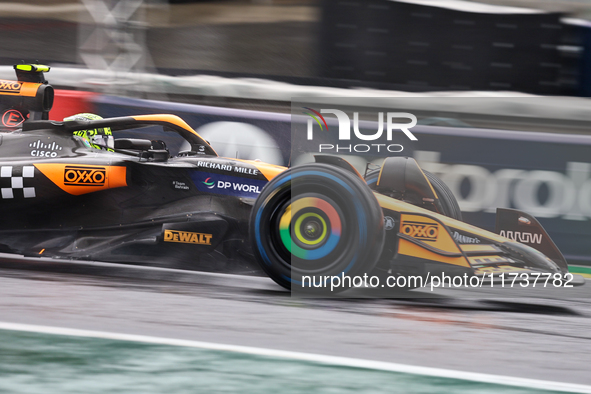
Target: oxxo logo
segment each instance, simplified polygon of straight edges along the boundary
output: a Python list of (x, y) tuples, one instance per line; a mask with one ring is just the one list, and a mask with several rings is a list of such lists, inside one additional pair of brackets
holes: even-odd
[[(326, 121), (322, 114), (330, 114), (335, 115), (338, 121), (338, 137), (339, 141), (351, 141), (352, 137), (351, 128), (351, 121), (348, 115), (343, 111), (335, 109), (321, 109), (320, 112), (308, 107), (302, 107), (308, 111), (303, 113), (311, 117), (307, 123), (307, 140), (314, 140), (314, 121), (317, 123), (321, 131), (328, 130), (328, 126)], [(359, 153), (374, 152), (386, 152), (395, 153), (402, 152), (403, 146), (399, 144), (383, 144), (374, 143), (372, 144), (319, 144), (319, 152), (355, 152)], [(392, 141), (394, 130), (400, 130), (412, 141), (417, 141), (417, 139), (409, 129), (417, 125), (417, 117), (411, 113), (397, 112), (388, 112), (386, 115), (386, 140)], [(382, 138), (384, 131), (384, 112), (378, 112), (378, 128), (376, 132), (372, 134), (365, 134), (360, 131), (359, 124), (359, 112), (353, 112), (353, 133), (354, 139), (364, 141), (374, 141)], [(411, 122), (403, 123), (396, 123), (394, 119), (409, 119)]]
[(16, 81), (0, 80), (0, 92), (5, 93), (10, 93), (19, 94), (22, 84)]
[(402, 223), (401, 229), (401, 233), (411, 237), (417, 239), (424, 241), (431, 242), (436, 241), (439, 232), (439, 228), (437, 224), (420, 222), (412, 222), (406, 221)]
[(72, 186), (104, 186), (106, 178), (106, 169), (103, 167), (93, 168), (95, 167), (71, 166), (66, 166), (64, 172), (64, 184)]

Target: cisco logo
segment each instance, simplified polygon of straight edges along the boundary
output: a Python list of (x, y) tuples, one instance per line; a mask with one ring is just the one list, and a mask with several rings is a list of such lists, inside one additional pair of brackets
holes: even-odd
[(29, 147), (34, 149), (30, 153), (31, 156), (36, 157), (49, 157), (53, 158), (58, 156), (57, 152), (62, 150), (62, 147), (54, 142), (45, 144), (39, 140), (29, 144)]

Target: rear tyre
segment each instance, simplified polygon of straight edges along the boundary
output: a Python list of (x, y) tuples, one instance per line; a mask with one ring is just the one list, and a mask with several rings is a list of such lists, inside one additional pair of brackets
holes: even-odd
[[(310, 164), (292, 168), (280, 174), (267, 184), (254, 205), (250, 219), (250, 240), (253, 251), (263, 270), (276, 282), (287, 289), (320, 292), (330, 289), (330, 284), (318, 278), (345, 274), (350, 277), (370, 272), (374, 267), (381, 253), (384, 240), (383, 218), (381, 208), (372, 192), (362, 180), (346, 170), (326, 164)], [(301, 283), (304, 276), (317, 278), (316, 283), (321, 286), (314, 287)], [(337, 290), (345, 290), (346, 286)]]

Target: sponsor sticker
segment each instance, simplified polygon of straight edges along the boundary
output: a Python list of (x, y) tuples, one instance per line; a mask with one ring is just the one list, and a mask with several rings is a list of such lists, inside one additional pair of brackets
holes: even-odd
[(21, 90), (22, 84), (17, 81), (1, 80), (0, 81), (0, 93), (19, 94)]
[(212, 177), (209, 177), (202, 182), (208, 189), (212, 189), (215, 188), (215, 180), (212, 179)]
[(12, 109), (8, 110), (3, 114), (2, 119), (2, 123), (5, 127), (9, 127), (12, 128), (17, 127), (23, 123), (26, 120), (22, 113), (16, 110)]
[(188, 190), (190, 189), (189, 185), (188, 185), (184, 182), (178, 181), (174, 181), (173, 179), (172, 184), (173, 189), (178, 190)]
[(439, 231), (439, 224), (421, 222), (409, 221), (404, 221), (401, 226), (401, 233), (416, 239), (423, 241), (429, 242), (433, 242), (437, 240)]
[(470, 237), (465, 235), (463, 235), (456, 231), (455, 232), (454, 230), (453, 235), (454, 240), (461, 244), (478, 244), (481, 242), (480, 239), (474, 237)]
[(198, 171), (194, 171), (191, 175), (193, 182), (199, 191), (203, 192), (243, 197), (256, 198), (260, 193), (267, 182), (266, 180), (260, 180), (222, 174), (218, 174), (206, 173)]
[(257, 176), (259, 173), (258, 169), (224, 163), (220, 163), (212, 161), (198, 161), (197, 166), (202, 168), (213, 169), (223, 171), (225, 171), (229, 173), (233, 172), (239, 174), (244, 174)]
[(384, 227), (386, 231), (392, 230), (395, 226), (395, 221), (392, 217), (388, 216), (385, 216), (384, 219)]
[(164, 242), (172, 242), (192, 244), (203, 245), (211, 245), (212, 234), (191, 232), (174, 230), (170, 230), (166, 229), (168, 230), (164, 230)]
[(41, 173), (62, 190), (72, 195), (78, 195), (96, 192), (102, 190), (127, 186), (127, 168), (124, 166), (107, 166), (85, 165), (69, 165), (61, 163), (55, 163), (39, 162), (34, 165)]
[(64, 185), (73, 186), (104, 186), (106, 178), (106, 168), (102, 167), (69, 166), (66, 166), (64, 172)]
[(505, 237), (517, 242), (533, 244), (541, 244), (543, 236), (540, 234), (528, 232), (513, 231), (509, 231), (501, 230), (499, 235)]
[(58, 156), (58, 151), (60, 151), (64, 148), (54, 142), (50, 143), (44, 143), (40, 141), (42, 140), (38, 140), (29, 144), (29, 148), (34, 148), (30, 153), (31, 156), (36, 157), (49, 157), (53, 158)]

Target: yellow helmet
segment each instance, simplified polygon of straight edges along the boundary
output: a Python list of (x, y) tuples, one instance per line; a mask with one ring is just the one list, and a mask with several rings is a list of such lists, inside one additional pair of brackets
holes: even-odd
[[(79, 130), (72, 133), (74, 135), (82, 138), (86, 146), (90, 148), (113, 151), (114, 147), (114, 138), (109, 127), (101, 128), (85, 130)], [(64, 121), (66, 121), (100, 120), (102, 117), (98, 115), (89, 113), (81, 113), (64, 118)]]

